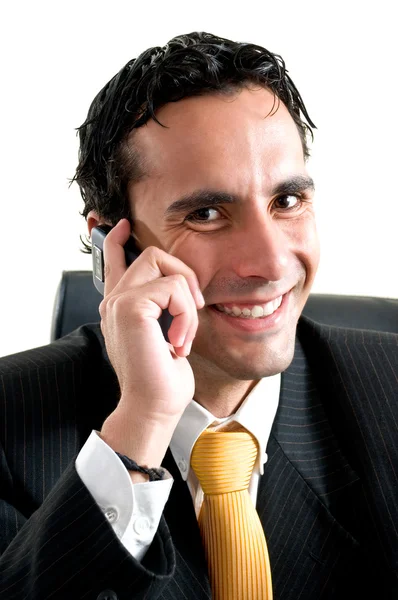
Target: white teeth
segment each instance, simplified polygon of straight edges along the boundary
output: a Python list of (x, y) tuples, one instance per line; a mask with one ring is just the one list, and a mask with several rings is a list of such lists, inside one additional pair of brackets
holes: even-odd
[(261, 306), (259, 305), (254, 306), (251, 310), (247, 308), (243, 308), (242, 310), (237, 306), (231, 306), (233, 308), (225, 307), (221, 304), (216, 304), (217, 309), (230, 315), (234, 317), (247, 318), (259, 318), (270, 315), (278, 309), (282, 302), (282, 295), (276, 299)]
[(264, 316), (264, 311), (263, 307), (255, 305), (251, 310), (251, 313), (252, 317), (260, 317)]

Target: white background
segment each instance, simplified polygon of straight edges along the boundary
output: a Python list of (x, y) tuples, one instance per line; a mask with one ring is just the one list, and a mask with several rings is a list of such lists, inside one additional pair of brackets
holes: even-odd
[(86, 232), (85, 220), (78, 213), (84, 208), (77, 186), (68, 187), (68, 179), (73, 176), (77, 160), (76, 128), (84, 121), (90, 102), (102, 86), (129, 60), (150, 46), (163, 45), (174, 35), (202, 30), (240, 41), (252, 41), (282, 55), (318, 129), (309, 166), (317, 188), (317, 217), (322, 246), (321, 264), (313, 292), (398, 297), (397, 266), (398, 209), (397, 160), (398, 121), (397, 112), (397, 44), (395, 2), (383, 0), (376, 2), (337, 0), (333, 2), (263, 0), (250, 2), (168, 1), (139, 2), (86, 0), (62, 2), (16, 0), (2, 3), (0, 15), (1, 71), (1, 210), (0, 249), (1, 265), (0, 356), (48, 343), (54, 296), (63, 270), (89, 270), (91, 258), (81, 253), (79, 235)]

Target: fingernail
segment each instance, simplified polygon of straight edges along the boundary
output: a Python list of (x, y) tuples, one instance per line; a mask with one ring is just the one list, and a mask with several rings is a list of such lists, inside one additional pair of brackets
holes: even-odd
[(192, 341), (184, 345), (184, 352), (185, 356), (188, 356), (190, 354), (192, 346)]
[(181, 334), (183, 335), (180, 335), (174, 344), (175, 347), (182, 347), (184, 343), (185, 337), (185, 335)]
[(205, 301), (203, 296), (200, 290), (198, 289), (196, 293), (197, 301), (198, 304), (200, 308), (203, 308), (204, 304), (205, 306)]

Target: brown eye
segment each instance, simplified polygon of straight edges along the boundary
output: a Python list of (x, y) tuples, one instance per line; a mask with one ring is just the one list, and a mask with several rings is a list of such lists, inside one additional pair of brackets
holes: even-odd
[(277, 209), (284, 210), (292, 210), (299, 207), (301, 204), (301, 200), (299, 197), (292, 195), (283, 195), (285, 196), (281, 196), (274, 201), (275, 202), (275, 206)]
[(217, 219), (220, 214), (218, 210), (214, 208), (210, 207), (206, 207), (197, 210), (192, 213), (185, 218), (185, 220), (195, 222), (211, 222)]

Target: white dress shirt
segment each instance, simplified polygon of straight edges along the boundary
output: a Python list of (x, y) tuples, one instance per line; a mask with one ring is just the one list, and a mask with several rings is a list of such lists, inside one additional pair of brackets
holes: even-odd
[[(133, 484), (127, 470), (112, 449), (93, 431), (76, 459), (76, 469), (81, 479), (108, 520), (121, 542), (134, 558), (141, 561), (152, 542), (173, 483), (171, 475), (166, 471), (166, 478), (159, 481)], [(236, 413), (224, 419), (218, 419), (193, 399), (186, 408), (176, 428), (170, 443), (170, 449), (183, 479), (187, 482), (193, 501), (197, 517), (203, 501), (203, 491), (190, 465), (191, 452), (196, 441), (202, 432), (210, 426), (219, 429), (231, 422), (237, 422), (250, 432), (257, 440), (259, 451), (249, 486), (249, 492), (254, 504), (256, 503), (259, 478), (263, 471), (263, 466), (267, 459), (266, 448), (278, 405), (280, 389), (280, 374), (263, 379), (253, 388)]]

